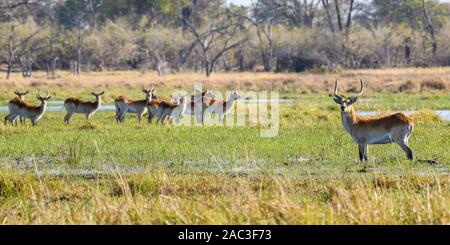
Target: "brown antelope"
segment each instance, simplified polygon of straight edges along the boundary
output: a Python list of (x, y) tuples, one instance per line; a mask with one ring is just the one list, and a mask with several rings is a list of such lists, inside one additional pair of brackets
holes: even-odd
[(361, 87), (359, 94), (347, 98), (337, 94), (338, 82), (336, 79), (334, 93), (334, 101), (341, 106), (341, 118), (343, 126), (347, 132), (358, 145), (359, 149), (359, 157), (361, 162), (368, 161), (368, 145), (375, 144), (381, 144), (396, 143), (406, 154), (409, 160), (413, 160), (413, 153), (408, 144), (408, 140), (413, 128), (413, 120), (401, 113), (397, 113), (389, 116), (377, 118), (363, 118), (358, 116), (352, 105), (357, 101), (359, 96), (363, 95), (364, 88), (363, 81), (360, 79)]
[[(25, 101), (25, 95), (29, 94), (28, 93), (28, 91), (23, 92), (19, 92), (19, 90), (17, 90), (13, 93), (18, 96), (15, 97), (9, 102), (8, 107), (9, 107), (9, 111), (13, 111), (18, 108), (13, 108), (18, 106), (15, 104), (17, 103), (10, 103), (13, 101)], [(22, 125), (25, 121), (25, 119), (19, 116), (20, 122)], [(17, 122), (16, 120), (10, 122), (12, 125), (14, 121), (16, 122)], [(5, 122), (6, 124), (6, 119)]]
[(233, 91), (230, 96), (228, 100), (224, 101), (219, 101), (213, 100), (211, 101), (211, 105), (207, 108), (206, 108), (204, 112), (204, 116), (207, 116), (208, 114), (215, 113), (218, 117), (219, 123), (222, 123), (225, 116), (227, 114), (232, 110), (235, 101), (242, 98), (241, 97), (236, 91)]
[(139, 124), (141, 120), (143, 115), (147, 112), (149, 103), (152, 99), (156, 99), (158, 98), (154, 95), (155, 91), (155, 88), (149, 89), (148, 90), (143, 88), (142, 90), (146, 95), (146, 99), (144, 100), (140, 100), (136, 101), (129, 99), (125, 96), (121, 96), (115, 100), (116, 112), (116, 120), (118, 123), (123, 122), (125, 117), (127, 113), (133, 113), (137, 114), (137, 120)]
[(69, 98), (65, 100), (64, 105), (67, 111), (67, 114), (64, 119), (64, 122), (68, 124), (73, 114), (77, 113), (81, 114), (85, 114), (86, 118), (86, 120), (89, 120), (92, 115), (100, 108), (102, 96), (104, 95), (104, 91), (103, 91), (99, 93), (92, 92), (91, 94), (96, 98), (95, 102), (90, 102), (84, 101), (78, 98)]
[(38, 106), (34, 106), (30, 105), (24, 101), (17, 100), (13, 100), (9, 103), (14, 105), (13, 106), (9, 108), (13, 108), (13, 109), (7, 117), (6, 115), (5, 121), (12, 121), (18, 116), (28, 119), (31, 121), (33, 126), (35, 126), (40, 119), (41, 119), (45, 112), (47, 108), (47, 101), (52, 97), (47, 93), (46, 97), (42, 97), (38, 92), (38, 94), (36, 98), (42, 103)]
[(188, 96), (184, 95), (179, 99), (180, 103), (177, 104), (169, 102), (163, 101), (152, 100), (149, 104), (149, 106), (156, 107), (157, 114), (158, 118), (157, 123), (162, 123), (167, 120), (169, 120), (175, 122), (175, 125), (179, 123), (182, 116), (185, 113), (187, 105), (187, 97)]
[(202, 123), (203, 121), (203, 115), (206, 109), (214, 103), (215, 96), (214, 95), (212, 91), (208, 90), (201, 92), (199, 90), (195, 90), (194, 95), (191, 96), (191, 101), (187, 106), (185, 113), (187, 115), (194, 115), (197, 121), (197, 123)]

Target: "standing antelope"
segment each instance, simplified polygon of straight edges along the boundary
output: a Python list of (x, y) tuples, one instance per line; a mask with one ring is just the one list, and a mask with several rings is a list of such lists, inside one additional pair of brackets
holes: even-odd
[(357, 101), (359, 96), (363, 95), (364, 88), (363, 81), (360, 79), (361, 87), (360, 94), (346, 98), (337, 94), (338, 82), (336, 79), (334, 93), (334, 101), (341, 106), (341, 118), (343, 126), (347, 132), (358, 145), (359, 149), (359, 157), (361, 162), (368, 160), (368, 145), (375, 144), (386, 144), (394, 142), (405, 152), (409, 160), (413, 160), (413, 153), (408, 144), (408, 140), (413, 128), (413, 120), (401, 113), (397, 113), (389, 116), (371, 119), (358, 116), (352, 105)]
[(86, 118), (86, 120), (89, 120), (92, 115), (100, 108), (102, 96), (104, 95), (104, 91), (103, 91), (99, 93), (92, 92), (91, 94), (96, 98), (95, 102), (87, 102), (82, 100), (78, 98), (69, 98), (65, 100), (64, 105), (67, 111), (67, 114), (64, 119), (64, 122), (68, 124), (70, 120), (70, 119), (74, 113), (85, 114)]
[(18, 116), (28, 119), (31, 121), (33, 126), (35, 126), (40, 119), (41, 119), (45, 112), (47, 108), (47, 101), (52, 97), (47, 93), (46, 97), (42, 97), (38, 92), (38, 94), (36, 98), (42, 103), (38, 106), (33, 106), (26, 103), (25, 101), (13, 100), (9, 103), (13, 105), (9, 109), (13, 108), (9, 115), (6, 116), (5, 121), (12, 121)]
[(162, 123), (166, 120), (170, 120), (178, 124), (183, 114), (185, 113), (187, 105), (187, 96), (183, 94), (179, 100), (181, 102), (177, 104), (169, 102), (163, 101), (153, 101), (148, 105), (150, 106), (157, 107), (158, 117), (157, 123)]
[(136, 101), (129, 99), (124, 96), (121, 96), (115, 100), (116, 112), (116, 120), (119, 124), (119, 122), (123, 122), (125, 117), (127, 113), (133, 113), (137, 114), (137, 120), (139, 124), (141, 120), (143, 115), (147, 112), (149, 103), (152, 99), (156, 99), (158, 98), (154, 95), (155, 91), (155, 88), (149, 89), (148, 90), (143, 88), (142, 90), (146, 95), (146, 99), (144, 100), (140, 100)]
[[(25, 101), (25, 95), (29, 94), (28, 93), (27, 89), (25, 92), (19, 92), (19, 90), (17, 90), (13, 93), (18, 96), (15, 97), (9, 102), (8, 107), (10, 112), (18, 109), (14, 107), (17, 107), (16, 103), (10, 103), (13, 101)], [(20, 122), (22, 125), (25, 121), (25, 119), (19, 116)], [(10, 121), (10, 122), (12, 125), (15, 120), (14, 121)], [(6, 121), (6, 116), (5, 119), (5, 124), (7, 120)]]
[(194, 95), (191, 96), (191, 101), (192, 102), (188, 103), (185, 113), (185, 114), (190, 115), (194, 115), (197, 121), (197, 123), (202, 123), (203, 121), (203, 115), (206, 109), (214, 103), (215, 96), (214, 95), (212, 91), (208, 90), (201, 92), (199, 90), (195, 90)]
[(226, 114), (228, 114), (232, 109), (235, 101), (242, 98), (241, 97), (236, 91), (233, 91), (227, 101), (217, 101), (213, 100), (211, 105), (207, 108), (206, 108), (204, 112), (204, 116), (209, 115), (207, 114), (215, 113), (218, 117), (219, 123), (222, 123)]

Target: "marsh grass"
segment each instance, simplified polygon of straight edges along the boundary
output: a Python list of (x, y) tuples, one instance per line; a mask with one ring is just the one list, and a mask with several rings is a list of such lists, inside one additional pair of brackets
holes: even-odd
[[(370, 146), (369, 160), (366, 173), (359, 172), (362, 167), (357, 160), (357, 147), (343, 129), (340, 120), (339, 109), (325, 92), (286, 93), (282, 96), (302, 98), (300, 102), (281, 108), (279, 136), (272, 138), (260, 138), (260, 126), (230, 127), (195, 127), (146, 124), (137, 125), (135, 116), (127, 116), (124, 124), (116, 125), (113, 111), (98, 111), (89, 123), (80, 115), (75, 115), (69, 126), (63, 123), (64, 112), (48, 112), (35, 128), (28, 123), (20, 126), (0, 125), (0, 223), (5, 224), (249, 224), (450, 224), (450, 151), (450, 123), (439, 118), (432, 110), (450, 108), (450, 96), (443, 92), (401, 93), (379, 93), (369, 89), (366, 97), (374, 100), (358, 101), (357, 110), (375, 110), (383, 114), (399, 111), (418, 110), (412, 116), (416, 123), (409, 142), (418, 160), (435, 160), (432, 165), (422, 161), (407, 161), (403, 152), (395, 144)], [(52, 87), (51, 80), (47, 85), (60, 101), (67, 95), (82, 91), (88, 100), (88, 92), (96, 87)], [(116, 94), (130, 92), (131, 96), (139, 98), (139, 90), (132, 87), (111, 86), (105, 102), (110, 103)], [(436, 70), (425, 72), (427, 76), (444, 75)], [(377, 76), (376, 71), (360, 71), (369, 76)], [(2, 93), (3, 104), (7, 104), (7, 96)], [(174, 89), (168, 88), (160, 93), (167, 94)], [(356, 71), (346, 75), (352, 77), (359, 75)], [(389, 76), (399, 71), (384, 71)], [(1, 119), (6, 112), (0, 112)], [(294, 82), (284, 84), (291, 86)]]
[(191, 173), (181, 174), (158, 168), (130, 176), (123, 176), (118, 173), (110, 177), (92, 180), (79, 177), (44, 177), (40, 180), (34, 177), (26, 177), (13, 171), (2, 169), (2, 180), (0, 184), (1, 213), (0, 218), (1, 223), (74, 224), (82, 223), (91, 224), (285, 224), (448, 224), (450, 220), (448, 208), (450, 183), (448, 178), (441, 176), (385, 176), (377, 174), (334, 176), (316, 178), (312, 177), (297, 179), (273, 175), (262, 175), (258, 177), (238, 176), (204, 173)]
[[(98, 112), (90, 123), (77, 116), (69, 126), (62, 123), (63, 113), (49, 112), (38, 126), (1, 126), (1, 154), (4, 160), (0, 169), (0, 222), (6, 224), (26, 223), (43, 224), (61, 223), (66, 224), (249, 224), (446, 224), (450, 223), (449, 164), (448, 142), (449, 136), (448, 123), (436, 119), (431, 111), (422, 111), (415, 115), (417, 123), (410, 143), (419, 159), (438, 159), (437, 165), (406, 161), (402, 151), (393, 145), (371, 147), (368, 173), (359, 173), (360, 166), (357, 162), (356, 147), (342, 130), (337, 111), (304, 104), (282, 110), (280, 135), (270, 139), (260, 138), (257, 127), (179, 127), (163, 125), (139, 125), (130, 117), (123, 126), (114, 124), (111, 112)], [(24, 156), (33, 156), (27, 165), (20, 167), (12, 160), (18, 158), (23, 160)], [(87, 175), (85, 170), (94, 171)]]

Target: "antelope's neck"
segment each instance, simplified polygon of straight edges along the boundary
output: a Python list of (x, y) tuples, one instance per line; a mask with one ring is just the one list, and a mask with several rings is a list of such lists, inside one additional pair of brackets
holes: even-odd
[(47, 108), (47, 101), (42, 101), (39, 109), (40, 109), (41, 112), (45, 112)]
[(351, 134), (353, 128), (358, 124), (359, 120), (359, 118), (354, 108), (353, 107), (349, 107), (347, 111), (342, 111), (341, 109), (341, 115), (342, 123), (346, 131), (350, 134)]
[(183, 98), (181, 104), (183, 110), (185, 110), (187, 106), (187, 99), (185, 98)]
[(101, 104), (101, 98), (96, 98), (95, 105), (96, 108), (99, 108)]
[(225, 102), (226, 104), (226, 111), (227, 111), (231, 108), (232, 108), (234, 101), (234, 100), (233, 96), (229, 96), (231, 97)]

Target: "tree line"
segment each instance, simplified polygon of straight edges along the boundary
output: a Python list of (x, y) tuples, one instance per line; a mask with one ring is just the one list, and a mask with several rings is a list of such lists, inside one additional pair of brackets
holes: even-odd
[(250, 6), (238, 6), (229, 4), (224, 0), (24, 0), (0, 0), (0, 67), (9, 79), (12, 72), (21, 72), (24, 77), (30, 77), (33, 70), (45, 70), (50, 78), (54, 78), (57, 69), (66, 69), (77, 75), (83, 72), (113, 70), (139, 70), (143, 72), (154, 70), (160, 75), (187, 70), (202, 71), (207, 76), (216, 71), (277, 71), (334, 70), (340, 68), (364, 68), (426, 66), (450, 66), (450, 4), (431, 0), (257, 0)]

